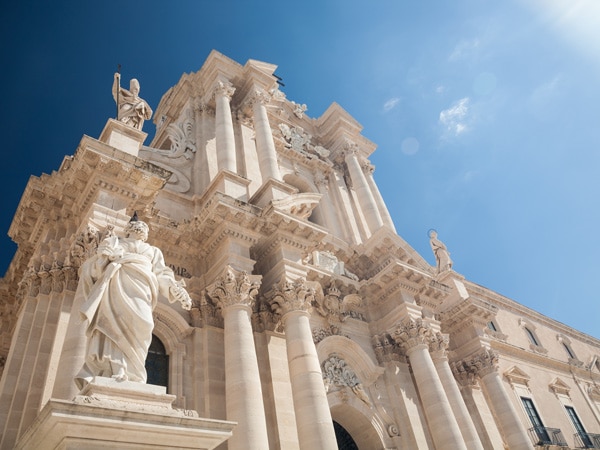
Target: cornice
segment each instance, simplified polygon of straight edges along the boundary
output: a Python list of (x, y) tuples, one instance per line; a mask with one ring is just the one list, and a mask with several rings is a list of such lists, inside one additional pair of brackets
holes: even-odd
[(526, 316), (558, 332), (562, 333), (589, 345), (596, 347), (600, 347), (600, 339), (595, 338), (548, 317), (513, 300), (482, 286), (476, 284), (467, 280), (463, 280), (468, 291), (474, 291), (484, 298), (489, 298), (491, 303), (501, 305), (503, 309), (510, 311), (520, 316)]

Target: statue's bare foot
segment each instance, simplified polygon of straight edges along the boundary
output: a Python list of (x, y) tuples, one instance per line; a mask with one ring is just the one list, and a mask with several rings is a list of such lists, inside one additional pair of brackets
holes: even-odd
[(116, 375), (112, 375), (112, 378), (119, 382), (126, 381), (128, 380), (128, 377), (126, 373), (125, 372), (124, 368), (119, 368), (119, 370)]

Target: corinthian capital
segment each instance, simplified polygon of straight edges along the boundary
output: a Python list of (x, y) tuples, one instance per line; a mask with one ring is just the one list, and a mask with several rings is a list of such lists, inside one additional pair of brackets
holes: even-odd
[(447, 351), (449, 343), (449, 339), (448, 335), (440, 332), (430, 334), (429, 344), (429, 348), (431, 353), (434, 358), (443, 358), (447, 356)]
[(350, 156), (358, 156), (359, 152), (359, 149), (357, 144), (352, 141), (348, 140), (347, 139), (343, 146), (343, 151), (344, 155), (346, 158)]
[(272, 310), (282, 316), (292, 311), (299, 311), (310, 312), (312, 303), (314, 299), (317, 290), (314, 282), (308, 282), (303, 278), (296, 279), (295, 281), (289, 281), (284, 276), (280, 282), (274, 286), (270, 296), (270, 303)]
[(431, 339), (432, 332), (428, 325), (421, 320), (423, 319), (415, 319), (407, 318), (393, 330), (390, 333), (394, 340), (405, 352), (419, 345), (423, 345), (428, 346)]
[(250, 107), (253, 107), (257, 103), (267, 106), (266, 105), (270, 102), (272, 98), (267, 92), (261, 89), (254, 89), (247, 97), (244, 103)]
[(230, 82), (219, 81), (215, 84), (214, 91), (214, 95), (217, 96), (223, 96), (227, 97), (230, 101), (235, 92), (235, 88), (233, 86)]
[(253, 275), (249, 275), (244, 271), (237, 271), (228, 265), (225, 270), (223, 275), (214, 283), (207, 288), (207, 294), (212, 299), (223, 309), (235, 305), (242, 305), (252, 308), (260, 286), (260, 276)]

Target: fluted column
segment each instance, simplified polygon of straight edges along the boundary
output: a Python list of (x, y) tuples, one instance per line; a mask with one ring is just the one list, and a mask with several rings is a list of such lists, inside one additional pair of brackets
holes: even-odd
[(373, 196), (376, 204), (381, 216), (383, 223), (396, 233), (396, 230), (392, 219), (388, 209), (378, 188), (373, 177), (373, 173), (376, 167), (367, 162), (363, 167), (366, 179)]
[(255, 138), (259, 162), (263, 183), (270, 178), (272, 178), (278, 181), (282, 181), (282, 179), (278, 164), (276, 151), (271, 129), (268, 118), (266, 107), (270, 100), (270, 96), (265, 92), (261, 90), (256, 90), (250, 99), (252, 106), (255, 130)]
[(519, 418), (513, 404), (504, 388), (498, 369), (498, 355), (494, 352), (489, 350), (485, 350), (473, 360), (471, 364), (477, 367), (481, 381), (489, 399), (489, 403), (499, 423), (500, 429), (508, 447), (512, 450), (517, 450), (532, 449), (533, 447), (530, 439), (525, 428)]
[(207, 294), (221, 306), (224, 323), (225, 373), (227, 419), (238, 423), (233, 432), (233, 436), (228, 440), (228, 448), (232, 450), (250, 449), (261, 450), (269, 448), (264, 405), (258, 364), (251, 323), (252, 306), (260, 285), (259, 276), (250, 276), (243, 272), (237, 271), (228, 266), (223, 276), (207, 289)]
[(433, 440), (437, 448), (460, 449), (467, 449), (459, 427), (441, 381), (429, 352), (429, 341), (431, 337), (431, 329), (419, 319), (415, 320), (408, 319), (391, 332), (394, 339), (404, 350), (410, 362)]
[(483, 450), (483, 446), (465, 403), (455, 378), (449, 365), (447, 355), (448, 340), (447, 336), (440, 333), (436, 333), (430, 343), (430, 348), (433, 361), (447, 396), (463, 437), (468, 449)]
[(356, 145), (350, 143), (345, 146), (345, 161), (352, 181), (353, 187), (357, 194), (360, 206), (364, 213), (371, 233), (373, 233), (383, 225), (383, 222), (374, 197), (370, 189), (366, 178), (358, 160), (358, 149)]
[(281, 314), (285, 332), (288, 361), (300, 448), (305, 450), (324, 449), (322, 450), (336, 449), (337, 445), (319, 361), (309, 322), (309, 311), (315, 291), (302, 278), (290, 283), (284, 279), (272, 290), (270, 302), (274, 311)]
[(236, 152), (233, 123), (230, 105), (230, 101), (235, 91), (231, 83), (218, 81), (214, 91), (216, 108), (215, 112), (216, 118), (216, 136), (217, 164), (219, 170), (227, 170), (237, 174)]

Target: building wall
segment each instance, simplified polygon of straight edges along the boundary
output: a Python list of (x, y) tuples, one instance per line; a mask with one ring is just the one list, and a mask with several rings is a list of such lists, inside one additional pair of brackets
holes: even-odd
[[(262, 405), (256, 414), (264, 416), (266, 438), (271, 449), (332, 447), (333, 420), (345, 428), (361, 449), (458, 448), (532, 448), (531, 426), (520, 397), (531, 397), (546, 428), (560, 429), (568, 446), (575, 449), (574, 429), (564, 407), (573, 407), (588, 433), (600, 433), (600, 342), (469, 281), (456, 272), (432, 267), (398, 236), (376, 186), (368, 158), (376, 146), (360, 134), (361, 126), (336, 103), (317, 120), (306, 116), (304, 107), (286, 99), (278, 88), (273, 65), (251, 60), (243, 66), (214, 51), (197, 73), (187, 74), (164, 96), (155, 113), (156, 138), (147, 146), (114, 148), (110, 137), (125, 131), (110, 120), (99, 139), (84, 137), (75, 154), (66, 158), (58, 171), (29, 181), (9, 233), (20, 247), (1, 285), (0, 353), (5, 359), (0, 387), (0, 448), (12, 448), (50, 398), (70, 400), (78, 393), (72, 379), (85, 358), (85, 338), (75, 299), (78, 268), (108, 232), (120, 234), (134, 210), (151, 226), (150, 243), (162, 249), (167, 263), (185, 282), (195, 305), (188, 313), (162, 299), (155, 310), (155, 335), (162, 341), (169, 356), (169, 392), (176, 395), (175, 407), (196, 410), (202, 417), (240, 421), (232, 439), (221, 448), (249, 448), (242, 431), (248, 418), (228, 404), (228, 382), (240, 375), (225, 369), (236, 366), (236, 349), (227, 344), (228, 334), (241, 332), (225, 324), (224, 310), (237, 306), (247, 309), (252, 331), (239, 341), (253, 352), (259, 381), (240, 379), (246, 405)], [(238, 284), (248, 275), (259, 288), (244, 300), (215, 291), (229, 273)], [(524, 328), (531, 330), (540, 345), (532, 345)], [(219, 126), (230, 114), (231, 129)]]

